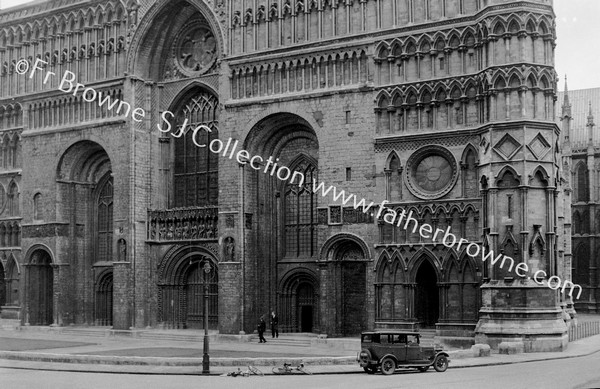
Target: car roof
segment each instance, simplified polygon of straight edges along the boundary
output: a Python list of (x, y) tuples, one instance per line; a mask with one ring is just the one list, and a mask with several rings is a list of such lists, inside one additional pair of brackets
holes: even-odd
[(362, 335), (379, 334), (389, 335), (390, 334), (414, 335), (422, 335), (418, 332), (405, 331), (385, 330), (378, 330), (374, 331), (368, 331), (362, 332)]

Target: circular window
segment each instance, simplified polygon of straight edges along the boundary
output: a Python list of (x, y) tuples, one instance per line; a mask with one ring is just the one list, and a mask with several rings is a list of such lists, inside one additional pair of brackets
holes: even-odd
[(207, 27), (201, 26), (195, 26), (179, 36), (177, 43), (176, 52), (177, 62), (184, 72), (193, 75), (204, 73), (210, 69), (217, 57), (217, 42), (212, 32)]
[(409, 190), (416, 196), (423, 199), (429, 199), (442, 197), (450, 191), (456, 182), (457, 174), (457, 168), (455, 160), (452, 154), (447, 150), (438, 146), (428, 146), (417, 151), (410, 157), (407, 163), (406, 175)]

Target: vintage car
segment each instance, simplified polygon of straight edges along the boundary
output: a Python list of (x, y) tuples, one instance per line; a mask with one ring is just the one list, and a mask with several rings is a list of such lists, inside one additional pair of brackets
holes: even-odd
[(397, 368), (415, 368), (422, 372), (426, 372), (431, 365), (437, 372), (444, 372), (447, 368), (450, 360), (449, 355), (440, 348), (420, 345), (420, 334), (417, 332), (412, 332), (388, 330), (363, 332), (361, 335), (361, 350), (357, 356), (357, 360), (367, 373), (372, 374), (376, 373), (379, 367), (384, 375), (393, 374)]

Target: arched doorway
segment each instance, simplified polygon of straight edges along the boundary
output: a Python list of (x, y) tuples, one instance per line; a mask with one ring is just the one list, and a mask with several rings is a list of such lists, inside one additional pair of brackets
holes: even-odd
[(335, 307), (334, 314), (329, 320), (328, 333), (344, 336), (353, 336), (358, 335), (368, 327), (367, 320), (367, 261), (369, 257), (369, 251), (363, 240), (358, 236), (347, 233), (341, 233), (333, 236), (326, 241), (321, 250), (320, 257), (328, 264), (326, 277), (331, 281), (326, 284), (327, 292), (327, 303)]
[(433, 327), (438, 320), (439, 316), (439, 293), (437, 283), (437, 277), (436, 272), (432, 264), (427, 260), (423, 260), (416, 273), (415, 308), (415, 315), (422, 327)]
[(347, 336), (358, 335), (365, 329), (366, 313), (366, 263), (355, 261), (343, 261), (341, 266), (342, 304), (342, 315), (341, 332), (342, 336)]
[(208, 254), (202, 246), (187, 246), (167, 254), (160, 263), (158, 271), (158, 285), (159, 289), (158, 300), (158, 321), (163, 328), (172, 329), (190, 328), (197, 329), (204, 329), (204, 296), (205, 286), (207, 287), (208, 305), (208, 329), (217, 329), (219, 324), (218, 293), (218, 268), (213, 257)]
[(28, 308), (28, 323), (32, 325), (49, 325), (53, 323), (53, 271), (51, 257), (45, 250), (36, 250), (31, 256), (28, 268), (29, 274), (28, 281), (28, 297), (29, 301)]
[(209, 274), (203, 268), (205, 261), (196, 260), (188, 269), (186, 279), (186, 295), (187, 301), (186, 324), (185, 328), (204, 329), (204, 310), (205, 302), (204, 293), (206, 292), (208, 296), (208, 329), (216, 329), (218, 325), (218, 276), (213, 268)]
[(279, 318), (279, 328), (280, 332), (314, 332), (319, 330), (319, 284), (316, 277), (312, 272), (293, 270), (283, 276), (279, 294), (278, 314)]
[(113, 319), (113, 272), (107, 272), (100, 277), (96, 289), (95, 319), (96, 325), (105, 326), (111, 326)]
[(311, 284), (304, 282), (299, 285), (297, 291), (297, 301), (299, 332), (313, 332), (314, 314), (314, 290)]
[(1, 307), (7, 305), (6, 302), (6, 289), (5, 279), (6, 277), (4, 268), (1, 262), (0, 263), (0, 310), (1, 312)]

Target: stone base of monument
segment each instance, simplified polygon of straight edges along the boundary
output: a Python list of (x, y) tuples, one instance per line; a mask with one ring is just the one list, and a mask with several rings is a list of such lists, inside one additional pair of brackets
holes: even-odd
[(475, 329), (475, 343), (489, 344), (492, 349), (504, 353), (564, 351), (568, 344), (567, 324), (564, 319), (558, 292), (549, 288), (545, 285), (538, 285), (527, 279), (517, 279), (508, 281), (491, 281), (482, 285), (482, 307), (480, 311), (480, 318)]

